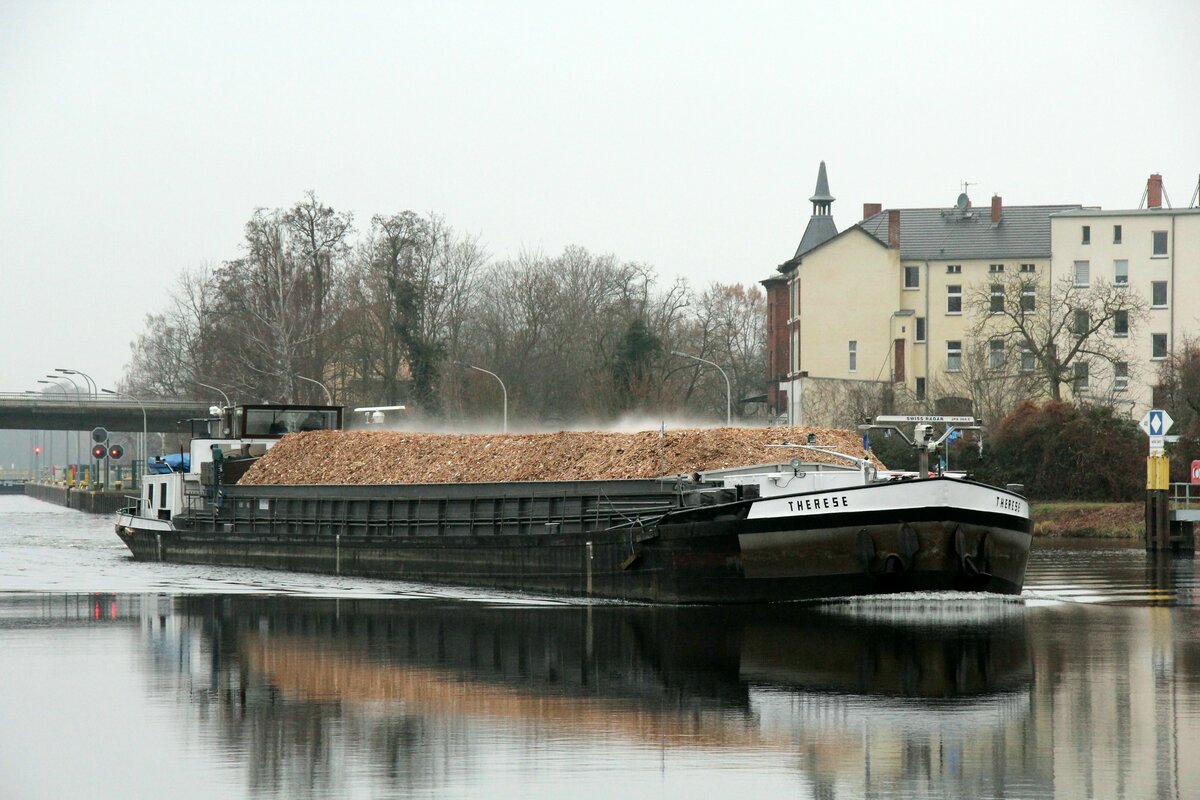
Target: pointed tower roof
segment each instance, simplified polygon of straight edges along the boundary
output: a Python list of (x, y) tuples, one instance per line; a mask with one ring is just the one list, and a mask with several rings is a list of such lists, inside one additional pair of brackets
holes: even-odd
[(831, 215), (831, 205), (835, 198), (830, 193), (825, 162), (821, 161), (814, 195), (810, 199), (813, 205), (812, 215), (793, 258), (794, 260), (837, 235), (838, 231)]
[(815, 191), (813, 196), (808, 199), (815, 204), (821, 203), (828, 204), (832, 203), (835, 199), (830, 193), (825, 162), (821, 160), (820, 164)]

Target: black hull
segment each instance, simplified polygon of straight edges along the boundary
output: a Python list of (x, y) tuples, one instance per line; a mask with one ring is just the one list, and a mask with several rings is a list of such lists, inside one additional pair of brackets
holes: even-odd
[(992, 520), (928, 519), (907, 522), (839, 519), (837, 527), (797, 526), (795, 519), (751, 520), (725, 518), (592, 532), (389, 537), (324, 534), (305, 536), (223, 532), (198, 528), (156, 532), (118, 525), (116, 531), (137, 559), (276, 569), (644, 602), (679, 603), (761, 603), (899, 592), (960, 590), (1010, 594), (1021, 592), (1031, 538), (1028, 525), (1007, 527)]

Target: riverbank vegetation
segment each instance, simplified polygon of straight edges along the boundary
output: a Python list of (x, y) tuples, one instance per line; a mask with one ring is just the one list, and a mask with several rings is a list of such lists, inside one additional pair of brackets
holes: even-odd
[(571, 246), (554, 255), (533, 252), (493, 261), (479, 238), (457, 231), (440, 216), (406, 212), (374, 216), (362, 224), (310, 194), (289, 208), (260, 209), (247, 221), (236, 258), (184, 272), (165, 310), (147, 317), (145, 330), (134, 343), (123, 386), (137, 395), (166, 397), (209, 396), (199, 383), (220, 387), (237, 402), (325, 402), (323, 389), (299, 376), (324, 382), (341, 405), (405, 405), (426, 419), (499, 418), (504, 399), (499, 382), (472, 365), (503, 376), (510, 416), (527, 424), (558, 425), (577, 420), (610, 420), (628, 412), (725, 420), (727, 387), (719, 371), (678, 351), (722, 365), (728, 376), (733, 416), (741, 418), (755, 409), (738, 400), (762, 393), (765, 382), (765, 296), (758, 287), (716, 283), (695, 288), (682, 281), (662, 284), (651, 266)]

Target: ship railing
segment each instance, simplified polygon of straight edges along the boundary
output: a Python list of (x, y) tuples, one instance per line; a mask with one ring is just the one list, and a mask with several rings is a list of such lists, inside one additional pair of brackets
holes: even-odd
[(1194, 510), (1200, 510), (1200, 484), (1180, 483), (1171, 483), (1171, 506), (1177, 509)]

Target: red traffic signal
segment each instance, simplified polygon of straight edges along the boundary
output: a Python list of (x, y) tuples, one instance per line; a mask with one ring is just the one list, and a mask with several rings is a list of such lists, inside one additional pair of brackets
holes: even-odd
[(97, 444), (92, 447), (91, 453), (93, 458), (97, 460), (103, 460), (107, 455), (108, 451), (106, 446), (102, 444)]
[(34, 450), (35, 454), (36, 455), (40, 455), (43, 449), (39, 446), (35, 446)]
[(112, 444), (108, 450), (108, 456), (114, 460), (118, 460), (122, 458), (124, 454), (123, 447), (119, 444)]

